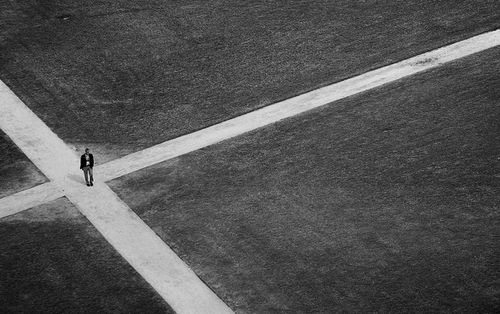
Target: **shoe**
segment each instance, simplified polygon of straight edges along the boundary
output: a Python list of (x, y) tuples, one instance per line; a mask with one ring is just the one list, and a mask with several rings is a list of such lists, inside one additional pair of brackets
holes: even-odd
[(89, 182), (88, 184), (87, 182), (87, 186), (90, 186)]
[(90, 186), (93, 186), (93, 182), (92, 183), (91, 181)]

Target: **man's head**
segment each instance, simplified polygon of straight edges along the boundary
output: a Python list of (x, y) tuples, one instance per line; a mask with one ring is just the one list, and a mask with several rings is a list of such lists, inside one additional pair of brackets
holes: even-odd
[(85, 154), (88, 154), (89, 152), (89, 148), (86, 148), (85, 150)]

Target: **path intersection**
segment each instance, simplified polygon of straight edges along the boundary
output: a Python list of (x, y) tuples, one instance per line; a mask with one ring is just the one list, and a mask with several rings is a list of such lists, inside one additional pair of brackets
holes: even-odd
[(96, 184), (91, 189), (83, 184), (82, 175), (78, 167), (78, 155), (46, 126), (4, 83), (0, 82), (0, 127), (50, 181), (0, 199), (0, 218), (8, 216), (64, 196), (78, 208), (105, 238), (168, 303), (177, 313), (231, 313), (232, 311), (113, 191), (107, 186), (106, 182), (124, 175), (182, 155), (333, 102), (439, 66), (445, 63), (500, 45), (500, 30), (496, 30), (360, 75), (283, 101), (218, 124), (100, 165), (95, 168)]

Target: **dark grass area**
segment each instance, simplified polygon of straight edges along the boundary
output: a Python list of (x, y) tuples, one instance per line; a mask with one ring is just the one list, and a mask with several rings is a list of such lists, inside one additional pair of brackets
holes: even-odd
[(0, 198), (32, 187), (47, 181), (46, 177), (31, 162), (18, 148), (10, 139), (7, 135), (0, 130)]
[(494, 49), (370, 92), (334, 103), (324, 108), (146, 169), (112, 181), (111, 186), (148, 225), (167, 243), (237, 312), (258, 313), (286, 312), (293, 313), (375, 312), (380, 313), (492, 313), (500, 311), (500, 195), (500, 145), (500, 49)]
[(11, 1), (1, 0), (0, 5), (0, 77), (61, 137), (79, 148), (88, 145), (110, 158), (143, 148), (204, 127), (282, 99), (445, 45), (500, 26), (500, 2), (495, 0), (387, 1), (318, 0), (298, 1), (131, 1), (127, 0), (77, 1)]
[(104, 239), (70, 202), (64, 198), (0, 220), (0, 313), (6, 313), (174, 313), (163, 300)]

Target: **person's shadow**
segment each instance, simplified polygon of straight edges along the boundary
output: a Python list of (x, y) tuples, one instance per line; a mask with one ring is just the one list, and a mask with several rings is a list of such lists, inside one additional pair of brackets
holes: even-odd
[(78, 183), (85, 184), (85, 179), (84, 181), (83, 175), (81, 176), (74, 174), (70, 174), (69, 173), (68, 178), (71, 180)]

